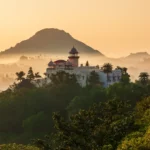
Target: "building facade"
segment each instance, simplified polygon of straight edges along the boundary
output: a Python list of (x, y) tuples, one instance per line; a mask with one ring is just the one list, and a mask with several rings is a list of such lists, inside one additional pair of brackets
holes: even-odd
[(51, 74), (55, 74), (59, 71), (64, 71), (70, 74), (75, 74), (77, 79), (78, 83), (83, 87), (87, 85), (87, 80), (89, 77), (91, 72), (94, 71), (99, 75), (99, 80), (101, 84), (105, 87), (109, 87), (108, 86), (120, 81), (122, 75), (121, 70), (118, 69), (112, 70), (112, 72), (107, 75), (107, 74), (103, 72), (103, 70), (96, 66), (82, 66), (84, 65), (79, 66), (79, 54), (76, 48), (74, 46), (69, 53), (68, 60), (62, 60), (50, 61), (48, 64), (48, 68), (46, 69), (47, 81), (50, 82), (51, 82), (50, 79)]

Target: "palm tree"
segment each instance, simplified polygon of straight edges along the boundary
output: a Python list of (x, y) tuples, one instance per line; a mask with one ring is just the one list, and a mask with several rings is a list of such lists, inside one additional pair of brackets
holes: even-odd
[(119, 66), (118, 66), (117, 65), (116, 69), (121, 70), (121, 73), (123, 68)]
[(115, 68), (121, 70), (122, 75), (125, 74), (127, 74), (127, 68), (126, 67), (122, 67), (118, 66)]
[(23, 79), (26, 79), (24, 78), (25, 74), (23, 71), (19, 71), (21, 72), (16, 72), (17, 78), (15, 79), (21, 82)]
[(139, 79), (142, 84), (145, 85), (148, 83), (149, 75), (147, 72), (141, 72), (139, 76)]
[(103, 72), (107, 74), (107, 84), (108, 86), (109, 76), (108, 78), (109, 73), (113, 72), (112, 71), (112, 67), (113, 68), (111, 64), (109, 63), (105, 63), (102, 67)]
[(121, 70), (122, 74), (127, 74), (127, 70), (129, 70), (125, 67), (116, 66), (118, 67), (115, 68)]
[(39, 72), (36, 72), (34, 76), (35, 79), (37, 79), (36, 82), (40, 88), (40, 82), (41, 82), (39, 78), (41, 78), (41, 74), (40, 76)]
[(123, 74), (127, 74), (127, 70), (129, 70), (125, 67), (123, 67), (122, 70)]

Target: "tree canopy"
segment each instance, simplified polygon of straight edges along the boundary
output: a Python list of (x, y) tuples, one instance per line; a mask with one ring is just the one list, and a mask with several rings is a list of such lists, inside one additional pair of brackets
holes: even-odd
[(51, 83), (41, 87), (37, 87), (31, 84), (31, 81), (41, 78), (40, 77), (39, 73), (34, 73), (31, 67), (27, 75), (32, 75), (32, 78), (27, 77), (24, 72), (20, 72), (16, 73), (17, 77), (17, 82), (8, 89), (0, 93), (0, 149), (10, 149), (37, 150), (83, 150), (83, 149), (90, 150), (144, 150), (150, 149), (149, 141), (150, 131), (150, 83), (149, 81), (143, 84), (143, 74), (139, 79), (139, 81), (134, 83), (129, 80), (127, 69), (122, 69), (122, 79), (118, 82), (106, 88), (99, 84), (99, 80), (96, 72), (91, 72), (91, 73), (88, 79), (89, 84), (85, 87), (81, 87), (78, 83), (75, 75), (60, 71), (50, 77)]

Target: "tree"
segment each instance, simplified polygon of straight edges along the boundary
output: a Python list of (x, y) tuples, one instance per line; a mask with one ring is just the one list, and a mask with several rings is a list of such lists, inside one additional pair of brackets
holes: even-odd
[(22, 71), (16, 73), (17, 77), (17, 80), (21, 82), (17, 83), (15, 83), (8, 88), (11, 89), (13, 91), (17, 89), (24, 88), (33, 88), (34, 86), (30, 81), (29, 79), (25, 79), (24, 75), (25, 77), (25, 73)]
[(59, 150), (63, 149), (70, 150), (79, 150), (84, 149), (89, 150), (94, 149), (92, 150), (113, 149), (111, 148), (116, 149), (117, 146), (121, 139), (128, 133), (132, 130), (134, 121), (133, 120), (133, 116), (129, 113), (131, 112), (127, 111), (128, 107), (125, 102), (117, 100), (111, 100), (104, 103), (100, 103), (99, 105), (95, 105), (87, 110), (80, 110), (77, 114), (71, 115), (68, 121), (65, 121), (58, 113), (54, 113), (53, 118), (56, 130), (56, 132), (54, 140), (55, 145), (50, 144), (54, 142), (46, 143), (43, 141), (40, 146), (44, 149), (46, 147), (50, 147), (46, 150), (54, 149), (53, 150), (59, 149)]
[(141, 72), (139, 76), (139, 79), (142, 85), (147, 85), (149, 78), (149, 74), (146, 72)]
[(3, 150), (40, 150), (40, 149), (34, 146), (30, 145), (26, 145), (11, 143), (13, 144), (4, 144), (0, 145), (0, 149)]
[(101, 86), (88, 86), (81, 89), (81, 94), (78, 96), (76, 96), (72, 99), (67, 108), (69, 117), (71, 113), (72, 114), (80, 112), (78, 111), (82, 109), (86, 110), (90, 108), (93, 104), (99, 104), (99, 102), (102, 102), (107, 101), (107, 97), (105, 88), (104, 88)]
[(90, 75), (88, 79), (88, 83), (91, 85), (99, 85), (100, 81), (98, 73), (94, 71), (90, 72)]
[(130, 134), (126, 137), (125, 138), (118, 147), (117, 150), (150, 150), (150, 139), (149, 141), (150, 133), (150, 125), (149, 128), (145, 131), (147, 132), (142, 133), (144, 132), (137, 131)]
[(34, 78), (41, 78), (41, 74), (40, 76), (39, 72), (36, 72), (34, 76)]
[(127, 72), (126, 74), (122, 74), (121, 81), (122, 83), (126, 84), (130, 83), (130, 76)]
[(146, 98), (137, 103), (137, 106), (135, 108), (135, 121), (137, 128), (138, 126), (137, 130), (126, 136), (119, 146), (118, 146), (117, 150), (125, 150), (129, 149), (138, 150), (149, 150), (150, 148), (150, 138), (149, 140), (150, 134), (150, 97)]
[(147, 118), (147, 114), (149, 111), (149, 116), (148, 123), (150, 123), (150, 97), (146, 97), (148, 98), (145, 98), (136, 104), (135, 112), (136, 120), (137, 122), (141, 124), (141, 123), (146, 125), (147, 123), (147, 121), (145, 119)]
[(128, 69), (126, 67), (122, 67), (118, 66), (115, 68), (120, 70), (122, 75), (121, 78), (121, 82), (125, 84), (129, 83), (130, 81), (130, 76), (127, 72)]
[(30, 89), (35, 87), (36, 86), (32, 83), (31, 82), (29, 79), (25, 79), (20, 82), (21, 83), (16, 84), (15, 89), (19, 89), (24, 88)]
[(127, 74), (127, 70), (129, 70), (125, 67), (123, 67), (122, 70), (123, 74)]
[(87, 66), (89, 66), (89, 62), (87, 61), (85, 66), (89, 67)]
[(121, 73), (123, 69), (121, 68), (123, 67), (118, 66), (117, 65), (116, 69), (121, 70)]
[(25, 79), (25, 77), (24, 79), (25, 73), (22, 71), (18, 72), (16, 72), (17, 77), (16, 80), (20, 81), (20, 82)]
[(35, 77), (33, 72), (32, 67), (30, 67), (27, 75), (27, 79), (31, 80), (30, 81), (34, 79)]
[(46, 121), (50, 120), (49, 119), (45, 113), (43, 112), (38, 112), (38, 113), (27, 118), (23, 121), (22, 125), (25, 132), (31, 134), (29, 133), (36, 134), (38, 131), (39, 135), (41, 133), (46, 133), (47, 130), (48, 132), (50, 125), (50, 123)]
[(128, 74), (127, 73), (128, 68), (124, 67), (117, 66), (116, 69), (122, 70), (121, 71), (122, 75), (124, 74)]
[(130, 81), (130, 76), (127, 72), (128, 69), (125, 67), (122, 68), (122, 73), (121, 82), (125, 84), (128, 84)]
[(77, 79), (75, 75), (76, 74), (71, 74), (67, 73), (64, 71), (59, 71), (55, 74), (51, 74), (50, 78), (51, 82), (53, 85), (66, 84), (77, 84)]
[(102, 70), (105, 71), (103, 72), (107, 74), (107, 85), (109, 81), (109, 75), (108, 77), (109, 73), (113, 72), (112, 71), (112, 67), (113, 68), (111, 64), (110, 63), (106, 63), (102, 66)]
[(41, 78), (41, 76), (38, 71), (37, 73), (35, 73), (34, 77), (36, 80), (37, 85), (40, 87), (40, 83), (42, 81), (38, 78)]

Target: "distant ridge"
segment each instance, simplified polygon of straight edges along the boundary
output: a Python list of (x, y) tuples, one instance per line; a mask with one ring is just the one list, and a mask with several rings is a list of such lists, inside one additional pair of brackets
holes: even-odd
[(0, 53), (1, 57), (3, 55), (12, 55), (32, 54), (56, 54), (60, 53), (61, 54), (65, 54), (74, 46), (78, 49), (80, 53), (87, 54), (97, 55), (100, 56), (104, 56), (102, 53), (85, 44), (82, 42), (75, 39), (68, 33), (62, 30), (52, 28), (49, 28), (38, 31), (35, 35), (34, 35), (28, 39), (23, 41), (8, 49)]
[(129, 59), (139, 59), (146, 58), (150, 57), (150, 55), (146, 52), (138, 52), (136, 53), (132, 53), (126, 57), (124, 58)]

